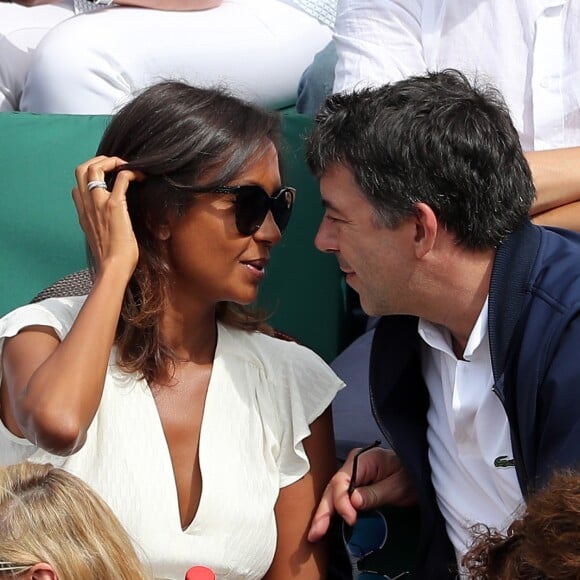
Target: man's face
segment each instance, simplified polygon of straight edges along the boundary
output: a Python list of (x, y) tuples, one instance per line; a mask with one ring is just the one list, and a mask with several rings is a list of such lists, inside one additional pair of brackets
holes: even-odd
[(409, 289), (408, 284), (414, 262), (412, 238), (414, 227), (412, 220), (407, 220), (393, 230), (377, 224), (371, 205), (358, 186), (351, 170), (347, 167), (337, 164), (330, 167), (323, 175), (320, 182), (322, 200), (325, 212), (315, 239), (315, 245), (321, 251), (334, 253), (341, 269), (346, 275), (346, 282), (359, 294), (362, 307), (368, 315), (377, 315), (407, 313)]

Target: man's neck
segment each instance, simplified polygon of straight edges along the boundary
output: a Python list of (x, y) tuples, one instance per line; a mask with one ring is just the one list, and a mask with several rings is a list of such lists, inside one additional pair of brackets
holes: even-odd
[(494, 252), (458, 252), (451, 263), (439, 277), (435, 279), (435, 292), (426, 302), (426, 312), (421, 317), (447, 328), (451, 334), (453, 350), (458, 359), (463, 358), (464, 351), (472, 331), (488, 296), (492, 270)]

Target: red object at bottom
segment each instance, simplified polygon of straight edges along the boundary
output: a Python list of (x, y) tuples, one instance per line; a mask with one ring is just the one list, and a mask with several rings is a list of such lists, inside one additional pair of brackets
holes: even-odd
[(215, 580), (215, 576), (214, 572), (210, 569), (206, 567), (202, 566), (194, 566), (186, 572), (185, 580)]

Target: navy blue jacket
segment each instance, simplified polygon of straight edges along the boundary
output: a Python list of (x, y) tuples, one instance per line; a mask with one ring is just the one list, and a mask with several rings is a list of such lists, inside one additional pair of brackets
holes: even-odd
[[(498, 248), (494, 262), (490, 284), (488, 329), (494, 380), (493, 390), (503, 403), (509, 422), (517, 476), (524, 498), (536, 485), (541, 485), (555, 468), (580, 467), (580, 235), (565, 230), (541, 228), (527, 222)], [(437, 505), (431, 479), (426, 433), (429, 396), (421, 374), (420, 339), (417, 330), (418, 318), (410, 316), (388, 316), (380, 319), (375, 332), (370, 363), (370, 393), (373, 412), (380, 427), (408, 470), (418, 491), (422, 520), (415, 577), (435, 580), (455, 577), (455, 557), (445, 529), (445, 523)]]

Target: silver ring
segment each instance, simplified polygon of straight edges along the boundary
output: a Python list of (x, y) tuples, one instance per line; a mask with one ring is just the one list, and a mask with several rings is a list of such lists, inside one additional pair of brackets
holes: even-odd
[(105, 181), (99, 180), (95, 180), (97, 181), (89, 181), (87, 185), (88, 190), (89, 192), (96, 188), (100, 188), (106, 190), (107, 190), (107, 184)]

